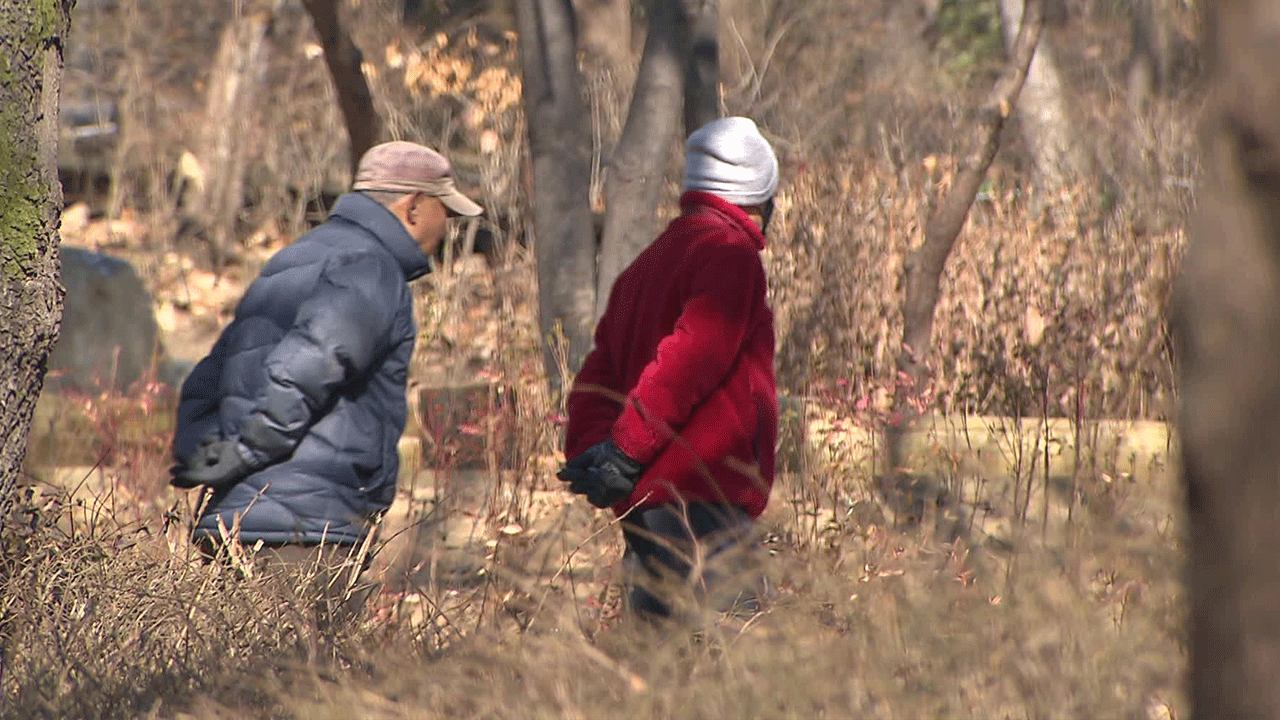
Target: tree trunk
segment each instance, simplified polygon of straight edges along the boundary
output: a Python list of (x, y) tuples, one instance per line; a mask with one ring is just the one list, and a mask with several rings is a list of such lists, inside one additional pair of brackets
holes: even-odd
[(1280, 622), (1280, 566), (1275, 560), (1280, 541), (1280, 379), (1280, 78), (1275, 71), (1280, 65), (1280, 5), (1272, 0), (1222, 0), (1206, 5), (1205, 41), (1210, 93), (1201, 133), (1204, 176), (1198, 195), (1198, 209), (1173, 307), (1172, 321), (1181, 405), (1178, 418), (1189, 525), (1190, 693), (1194, 718), (1270, 719), (1280, 717)]
[(625, 125), (609, 165), (605, 191), (607, 210), (603, 231), (596, 301), (596, 319), (603, 315), (613, 283), (619, 274), (655, 239), (658, 230), (657, 209), (681, 119), (687, 134), (720, 115), (717, 0), (653, 0), (649, 7), (646, 41)]
[[(516, 6), (520, 37), (526, 110), (533, 167), (534, 221), (540, 289), (541, 330), (547, 338), (560, 326), (568, 342), (568, 368), (575, 371), (591, 347), (592, 322), (604, 312), (613, 282), (619, 273), (652, 241), (657, 231), (656, 210), (684, 109), (684, 122), (700, 125), (720, 114), (716, 0), (650, 0), (645, 48), (623, 130), (609, 164), (605, 188), (606, 206), (598, 268), (589, 198), (591, 134), (583, 96), (582, 76), (576, 62), (577, 44), (572, 0), (519, 0)], [(560, 376), (556, 354), (548, 347), (547, 365), (554, 387)]]
[(600, 61), (613, 73), (617, 73), (632, 63), (632, 24), (630, 0), (575, 0), (574, 4), (579, 23), (578, 27), (582, 50)]
[(911, 422), (921, 413), (920, 398), (927, 384), (929, 372), (925, 360), (930, 349), (934, 314), (938, 297), (941, 274), (980, 187), (999, 147), (1001, 131), (1022, 89), (1043, 28), (1043, 0), (1027, 0), (1026, 13), (1020, 13), (1020, 25), (1007, 62), (993, 89), (981, 108), (968, 155), (964, 158), (952, 186), (927, 222), (923, 243), (909, 254), (904, 267), (903, 328), (903, 349), (896, 364), (902, 378), (897, 388), (894, 417), (887, 428), (888, 470), (899, 473), (905, 466), (904, 439)]
[(244, 184), (248, 155), (248, 117), (261, 95), (269, 51), (267, 38), (272, 29), (273, 13), (267, 10), (260, 10), (233, 17), (223, 32), (208, 85), (205, 118), (197, 155), (200, 167), (193, 196), (183, 202), (186, 214), (206, 236), (211, 245), (215, 267), (221, 268), (228, 256), (234, 252), (236, 220), (243, 205)]
[(718, 35), (719, 31), (719, 0), (682, 0), (686, 19), (684, 34), (685, 54), (684, 123), (685, 137), (704, 125), (721, 116), (720, 68)]
[(56, 340), (62, 311), (63, 290), (60, 284), (57, 231), (63, 196), (57, 174), (58, 104), (63, 42), (68, 29), (72, 0), (9, 0), (0, 7), (0, 309), (0, 446), (0, 526), (8, 518), (25, 454), (30, 423), (43, 382), (48, 356)]
[(540, 327), (544, 340), (546, 368), (554, 390), (560, 388), (560, 361), (553, 341), (559, 332), (567, 343), (563, 359), (571, 370), (577, 370), (590, 348), (596, 287), (595, 240), (589, 194), (591, 167), (591, 137), (581, 73), (578, 67), (574, 12), (570, 0), (517, 0), (516, 9), (533, 180), (534, 231), (539, 288)]
[(595, 318), (603, 315), (613, 283), (622, 270), (654, 239), (658, 225), (656, 211), (681, 117), (684, 71), (679, 30), (683, 16), (677, 0), (652, 0), (648, 7), (648, 26), (644, 50), (624, 128), (609, 163), (605, 186), (606, 209), (597, 282)]
[[(1051, 44), (1042, 41), (1036, 50), (1016, 105), (1022, 135), (1032, 156), (1041, 187), (1047, 191), (1061, 188), (1089, 174), (1089, 155), (1077, 136), (1063, 89), (1063, 83)], [(1013, 47), (1023, 11), (1024, 0), (998, 0), (1006, 47)]]
[(1133, 0), (1125, 5), (1129, 13), (1131, 50), (1127, 71), (1127, 92), (1131, 108), (1136, 115), (1144, 114), (1153, 96), (1167, 88), (1171, 77), (1174, 57), (1173, 32), (1169, 16), (1171, 8), (1163, 7), (1160, 0)]
[(362, 69), (363, 56), (342, 24), (337, 0), (304, 0), (304, 4), (312, 19), (323, 49), (325, 61), (334, 85), (335, 94), (346, 125), (349, 141), (350, 161), (353, 175), (360, 159), (366, 151), (380, 141), (383, 131), (383, 123), (374, 105), (371, 91)]

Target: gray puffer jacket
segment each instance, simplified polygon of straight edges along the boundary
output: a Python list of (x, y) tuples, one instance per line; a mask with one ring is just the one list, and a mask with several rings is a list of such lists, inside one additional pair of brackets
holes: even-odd
[(430, 262), (394, 215), (365, 196), (353, 193), (341, 196), (328, 220), (276, 254), (246, 291), (229, 326), (182, 386), (174, 445), (175, 457), (189, 457), (204, 436), (237, 440), (240, 453), (260, 469), (234, 485), (213, 492), (193, 534), (197, 537), (220, 538), (219, 521), (230, 531), (239, 521), (239, 539), (246, 543), (358, 543), (364, 538), (372, 519), (392, 504), (398, 467), (397, 444), (406, 424), (406, 379), (416, 333), (409, 281), (429, 272)]

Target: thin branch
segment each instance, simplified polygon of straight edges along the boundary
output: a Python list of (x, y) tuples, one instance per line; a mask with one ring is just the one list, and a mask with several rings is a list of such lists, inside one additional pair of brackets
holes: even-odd
[(923, 361), (931, 344), (933, 317), (938, 298), (941, 274), (966, 220), (973, 202), (999, 147), (1001, 133), (1022, 88), (1043, 29), (1043, 0), (1027, 0), (1018, 33), (1008, 62), (980, 109), (969, 152), (963, 159), (954, 183), (926, 224), (923, 244), (910, 253), (906, 260), (903, 305), (903, 346), (898, 359), (898, 370), (906, 376), (896, 392), (896, 417), (890, 426), (887, 441), (890, 471), (899, 470), (903, 460), (902, 446), (907, 423), (919, 413), (910, 402), (923, 388), (927, 369)]

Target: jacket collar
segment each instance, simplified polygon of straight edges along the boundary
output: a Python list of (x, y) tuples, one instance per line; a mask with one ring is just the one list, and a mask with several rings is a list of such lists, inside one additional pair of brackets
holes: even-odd
[(763, 250), (766, 244), (766, 239), (761, 229), (749, 215), (741, 208), (716, 195), (701, 191), (691, 190), (685, 192), (681, 197), (680, 202), (683, 213), (688, 214), (710, 212), (720, 214), (732, 223), (738, 226), (746, 233), (758, 250)]
[(414, 280), (432, 271), (432, 260), (418, 246), (399, 219), (384, 207), (361, 193), (352, 192), (339, 197), (329, 217), (337, 217), (359, 226), (375, 236), (400, 264), (407, 280)]

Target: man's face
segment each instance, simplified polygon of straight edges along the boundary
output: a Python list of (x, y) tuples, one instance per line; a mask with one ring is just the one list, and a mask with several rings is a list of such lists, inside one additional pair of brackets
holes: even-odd
[(410, 235), (426, 255), (433, 256), (437, 252), (446, 233), (449, 214), (448, 210), (438, 198), (421, 193), (413, 193), (397, 201), (391, 209), (401, 219)]

